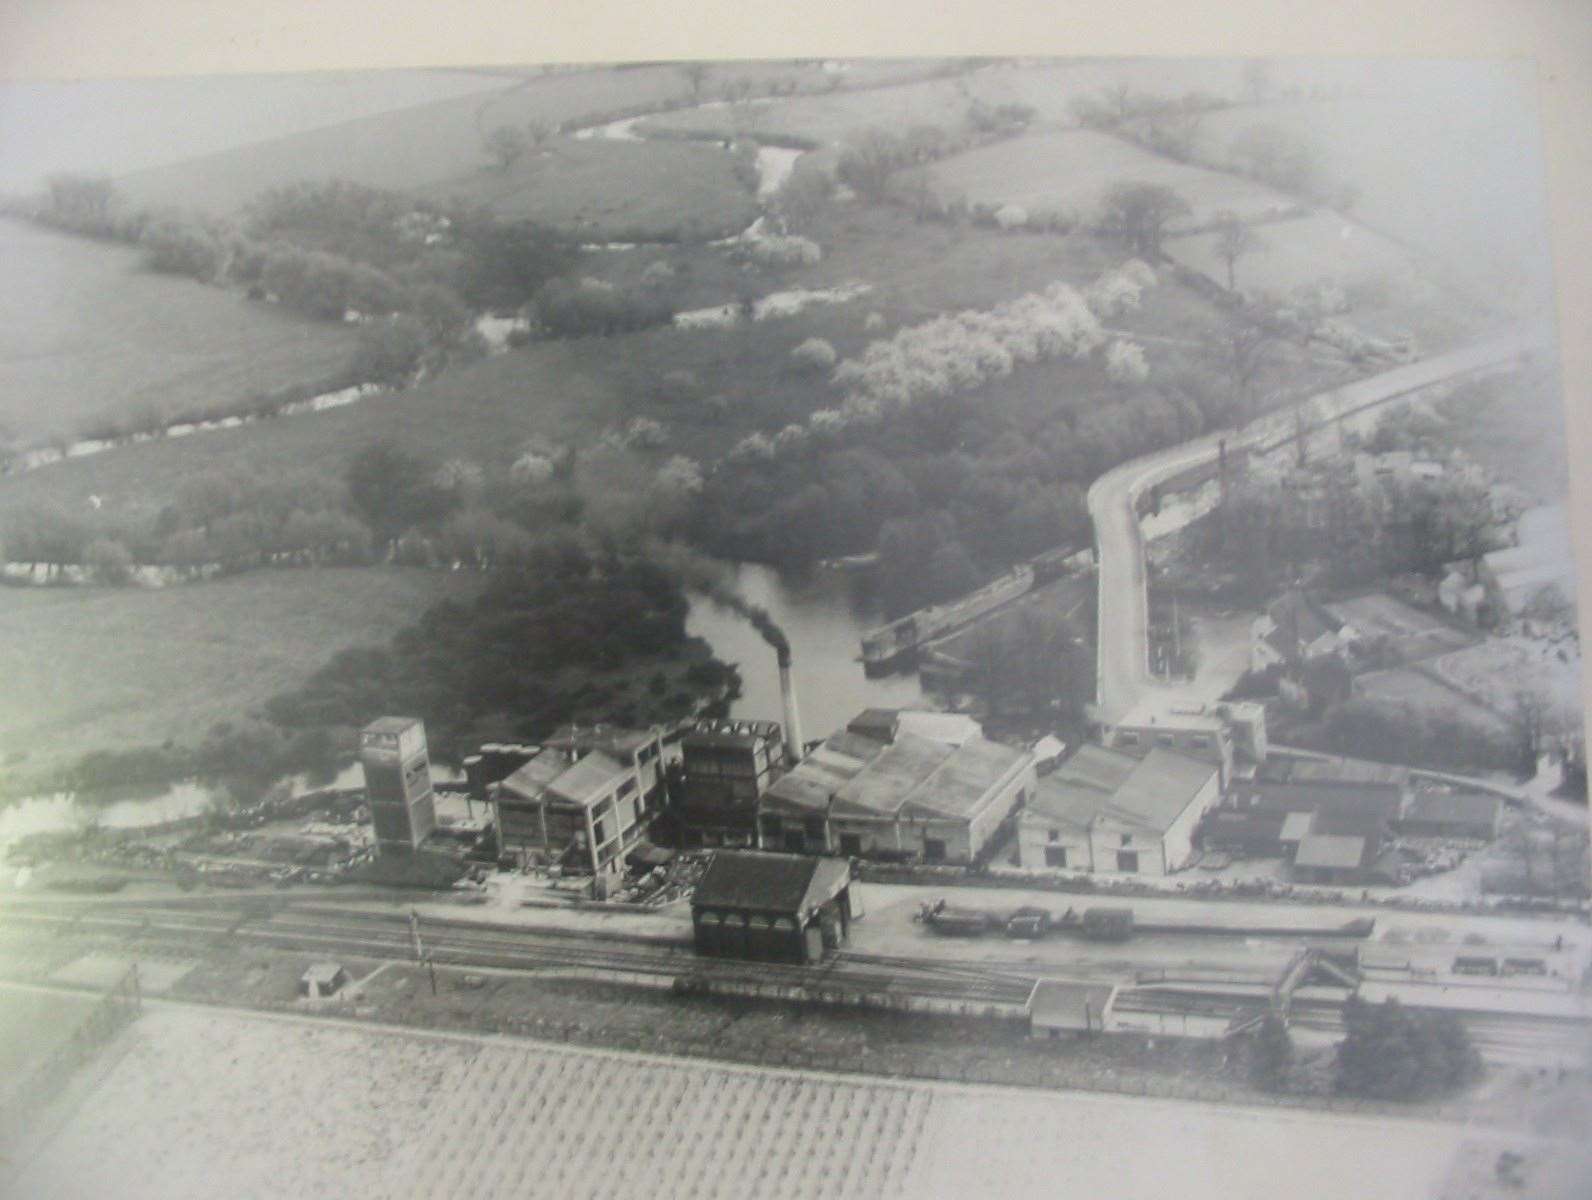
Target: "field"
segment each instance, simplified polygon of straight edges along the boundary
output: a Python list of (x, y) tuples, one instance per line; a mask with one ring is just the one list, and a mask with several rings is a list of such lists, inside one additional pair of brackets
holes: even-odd
[[(1447, 332), (1448, 326), (1433, 325), (1426, 314), (1444, 304), (1444, 293), (1423, 274), (1420, 260), (1399, 245), (1357, 223), (1325, 210), (1310, 216), (1263, 225), (1256, 230), (1265, 248), (1236, 260), (1234, 278), (1240, 290), (1286, 295), (1296, 288), (1317, 283), (1332, 283), (1358, 302), (1344, 320), (1379, 337), (1401, 331), (1414, 333), (1424, 348), (1430, 349), (1433, 334)], [(1166, 242), (1166, 250), (1175, 260), (1225, 284), (1227, 264), (1215, 253), (1216, 234), (1177, 237)]]
[(0, 751), (8, 773), (25, 776), (94, 748), (119, 748), (199, 739), (216, 721), (236, 719), (286, 687), (300, 683), (339, 648), (386, 640), (435, 600), (467, 592), (476, 581), (448, 575), (395, 569), (276, 570), (162, 591), (0, 588)]
[[(587, 120), (621, 110), (684, 102), (692, 96), (689, 79), (677, 65), (656, 64), (623, 69), (571, 70), (536, 76), (486, 93), (435, 102), (340, 123), (127, 175), (119, 182), (131, 197), (141, 202), (172, 203), (222, 213), (235, 212), (263, 191), (297, 181), (340, 178), (374, 187), (401, 190), (422, 188), (471, 174), (488, 163), (482, 137), (494, 127), (540, 121), (553, 125)], [(773, 83), (810, 88), (823, 86), (827, 77), (817, 64), (750, 63), (710, 68), (701, 98), (710, 100), (720, 88), (741, 80), (760, 88)], [(873, 71), (862, 69), (858, 78), (885, 77), (922, 70), (918, 65), (906, 63)]]
[(1423, 714), (1461, 721), (1479, 730), (1491, 733), (1501, 733), (1507, 729), (1506, 723), (1493, 711), (1478, 704), (1465, 695), (1425, 674), (1407, 667), (1366, 673), (1355, 678), (1355, 693), (1376, 704), (1385, 704), (1401, 709), (1413, 709)]
[(684, 230), (699, 239), (737, 233), (757, 216), (757, 206), (748, 189), (733, 176), (732, 158), (717, 147), (696, 143), (559, 139), (543, 152), (526, 156), (506, 171), (487, 166), (425, 189), (424, 194), (443, 200), (454, 199), (484, 205), (503, 220), (532, 219), (571, 232), (588, 241), (617, 240)]
[(0, 219), (0, 249), (9, 277), (19, 283), (0, 292), (0, 436), (27, 443), (55, 434), (74, 434), (84, 420), (237, 399), (299, 383), (316, 383), (345, 368), (354, 339), (343, 327), (309, 322), (220, 289), (143, 271), (137, 251), (48, 232)]
[(1329, 603), (1326, 608), (1369, 640), (1387, 639), (1391, 649), (1405, 662), (1416, 661), (1470, 646), (1479, 640), (1477, 636), (1409, 606), (1387, 595), (1377, 593)]
[(381, 1198), (438, 1195), (599, 1197), (626, 1190), (661, 1196), (849, 1197), (1097, 1194), (1132, 1199), (1164, 1195), (1166, 1158), (1142, 1153), (1144, 1145), (1176, 1145), (1179, 1177), (1193, 1193), (1260, 1198), (1286, 1186), (1299, 1197), (1339, 1196), (1344, 1162), (1377, 1162), (1376, 1170), (1356, 1173), (1355, 1194), (1368, 1200), (1419, 1195), (1439, 1177), (1463, 1130), (1423, 1123), (1290, 1114), (1079, 1095), (912, 1084), (569, 1050), (539, 1044), (409, 1035), (208, 1012), (149, 1011), (128, 1035), (128, 1051), (55, 1139), (20, 1170), (20, 1192), (43, 1199), (113, 1195), (171, 1200), (212, 1195), (217, 1178), (237, 1197), (360, 1193)]
[[(659, 329), (637, 334), (542, 343), (454, 370), (417, 389), (310, 416), (265, 422), (248, 428), (130, 446), (34, 472), (25, 478), (0, 479), (0, 514), (34, 502), (80, 505), (93, 493), (111, 509), (154, 515), (185, 475), (209, 468), (254, 472), (283, 461), (338, 473), (350, 454), (393, 430), (439, 459), (460, 455), (490, 468), (505, 467), (532, 434), (585, 447), (619, 419), (648, 414), (666, 423), (674, 442), (639, 462), (646, 469), (677, 451), (710, 461), (751, 430), (775, 430), (837, 400), (822, 377), (797, 375), (789, 366), (789, 350), (810, 336), (828, 338), (842, 356), (857, 353), (869, 339), (958, 307), (985, 307), (1059, 280), (1085, 285), (1120, 257), (1091, 238), (1021, 235), (920, 224), (897, 212), (853, 206), (839, 209), (816, 234), (826, 248), (826, 261), (796, 271), (748, 276), (766, 290), (789, 286), (821, 288), (855, 280), (872, 284), (873, 293), (845, 304), (810, 308), (797, 315), (723, 329)], [(1146, 292), (1143, 310), (1117, 323), (1155, 337), (1187, 338), (1211, 319), (1204, 301), (1171, 283)], [(1018, 404), (1041, 407), (1077, 388), (1081, 367), (1055, 362), (1016, 373), (992, 390)], [(733, 279), (712, 250), (590, 255), (590, 270), (635, 273), (637, 264), (659, 258), (689, 266), (691, 276)], [(658, 379), (680, 369), (697, 374), (703, 399), (723, 394), (727, 407), (716, 412), (700, 400), (669, 404), (653, 393)], [(885, 322), (876, 335), (863, 331), (863, 317), (876, 310)]]
[(1067, 208), (1091, 219), (1108, 189), (1115, 183), (1129, 181), (1168, 185), (1187, 201), (1194, 213), (1183, 222), (1204, 222), (1224, 208), (1249, 217), (1288, 207), (1293, 201), (1279, 192), (1235, 176), (1172, 162), (1109, 135), (1087, 130), (1031, 133), (942, 160), (931, 169), (935, 188), (943, 196), (960, 196), (973, 203), (1013, 204), (1033, 210)]
[(1528, 75), (1523, 81), (1513, 64), (1497, 64), (1485, 75), (1475, 65), (1434, 62), (1401, 64), (1396, 84), (1383, 75), (1368, 94), (1328, 100), (1288, 100), (1207, 114), (1199, 123), (1196, 155), (1203, 161), (1227, 163), (1234, 138), (1246, 129), (1261, 124), (1280, 126), (1306, 139), (1326, 180), (1355, 185), (1359, 193), (1352, 215), (1434, 257), (1427, 265), (1484, 292), (1488, 299), (1541, 309), (1551, 280), (1545, 229), (1542, 170)]
[(0, 190), (26, 192), (36, 188), (49, 173), (62, 169), (89, 170), (117, 175), (159, 165), (374, 114), (506, 87), (511, 73), (492, 71), (326, 71), (276, 75), (7, 82), (0, 87)]
[(96, 1003), (96, 999), (0, 987), (0, 1104), (11, 1099), (11, 1084), (26, 1077), (33, 1067), (66, 1043)]
[(1572, 647), (1562, 649), (1539, 640), (1513, 637), (1493, 638), (1471, 648), (1443, 656), (1429, 665), (1444, 679), (1469, 692), (1489, 698), (1490, 702), (1507, 711), (1514, 703), (1516, 694), (1524, 692), (1540, 696), (1553, 714), (1579, 714), (1582, 703), (1582, 660)]

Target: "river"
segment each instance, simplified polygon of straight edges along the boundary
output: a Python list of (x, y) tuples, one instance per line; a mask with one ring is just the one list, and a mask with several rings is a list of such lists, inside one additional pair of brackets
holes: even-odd
[[(766, 566), (743, 564), (733, 568), (734, 587), (747, 602), (764, 607), (790, 639), (799, 712), (805, 739), (824, 738), (866, 707), (913, 707), (925, 703), (916, 674), (868, 678), (859, 659), (861, 634), (878, 621), (857, 613), (851, 598), (852, 582), (842, 573), (818, 570), (800, 579), (787, 578)], [(708, 641), (719, 659), (738, 665), (743, 683), (743, 695), (733, 708), (734, 717), (783, 721), (776, 656), (745, 619), (701, 596), (692, 596), (687, 631)]]

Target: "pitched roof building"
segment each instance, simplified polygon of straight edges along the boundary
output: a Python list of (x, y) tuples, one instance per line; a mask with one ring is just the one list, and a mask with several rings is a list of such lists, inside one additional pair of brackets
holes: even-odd
[(813, 852), (839, 852), (846, 855), (920, 857), (928, 861), (964, 862), (974, 860), (1012, 810), (1026, 801), (1034, 785), (1033, 755), (987, 740), (969, 719), (919, 720), (915, 714), (868, 710), (819, 746), (770, 786), (760, 805), (760, 843)]
[(1142, 758), (1106, 747), (1086, 745), (1057, 769), (1038, 780), (1031, 800), (1019, 820), (1019, 860), (1022, 866), (1161, 874), (1181, 869), (1192, 856), (1192, 833), (1203, 815), (1216, 803), (1220, 793), (1219, 765), (1156, 746)]

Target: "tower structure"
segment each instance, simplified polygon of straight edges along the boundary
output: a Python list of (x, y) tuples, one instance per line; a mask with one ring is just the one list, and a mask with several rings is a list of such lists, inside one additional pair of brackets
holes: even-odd
[(360, 756), (365, 778), (367, 798), (380, 854), (412, 852), (432, 832), (436, 825), (434, 801), (424, 723), (417, 718), (382, 717), (368, 725), (360, 735)]

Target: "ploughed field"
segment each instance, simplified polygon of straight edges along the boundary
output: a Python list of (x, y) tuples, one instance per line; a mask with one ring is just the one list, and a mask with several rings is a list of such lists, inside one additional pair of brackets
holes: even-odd
[(175, 1200), (213, 1195), (217, 1179), (236, 1197), (357, 1194), (370, 1196), (593, 1197), (630, 1193), (664, 1197), (914, 1197), (1108, 1195), (1130, 1200), (1165, 1196), (1166, 1157), (1143, 1153), (1146, 1145), (1178, 1146), (1177, 1176), (1194, 1194), (1340, 1196), (1345, 1162), (1377, 1162), (1377, 1170), (1356, 1173), (1354, 1192), (1367, 1200), (1424, 1194), (1443, 1170), (1463, 1130), (1419, 1123), (1243, 1110), (1066, 1093), (951, 1087), (569, 1050), (537, 1043), (423, 1036), (224, 1013), (153, 1010), (124, 1035), (127, 1050), (58, 1136), (19, 1172), (19, 1193), (48, 1200), (107, 1195)]
[(229, 291), (144, 270), (137, 250), (59, 234), (11, 220), (0, 220), (0, 252), (7, 276), (18, 285), (0, 290), (0, 442), (31, 443), (60, 433), (73, 439), (86, 421), (154, 411), (169, 414), (328, 379), (346, 368), (354, 338), (343, 326), (309, 321)]

